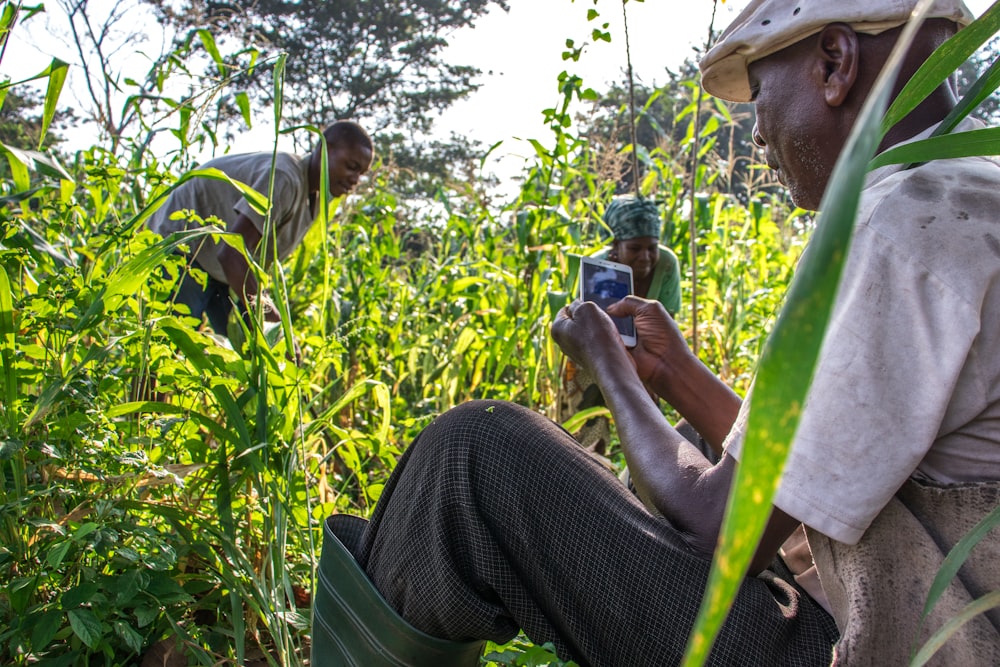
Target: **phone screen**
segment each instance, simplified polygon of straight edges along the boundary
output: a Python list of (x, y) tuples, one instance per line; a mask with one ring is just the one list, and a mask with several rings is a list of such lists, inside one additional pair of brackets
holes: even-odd
[[(611, 304), (620, 300), (633, 293), (632, 272), (628, 265), (585, 257), (581, 257), (581, 296), (583, 300), (595, 302), (604, 310)], [(636, 333), (633, 317), (611, 317), (627, 346), (634, 346), (636, 341)]]

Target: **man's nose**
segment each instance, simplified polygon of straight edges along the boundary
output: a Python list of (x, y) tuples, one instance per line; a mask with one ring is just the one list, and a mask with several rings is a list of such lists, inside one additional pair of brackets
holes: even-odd
[(761, 135), (760, 136), (758, 125), (759, 124), (755, 123), (752, 130), (752, 140), (755, 145), (762, 148), (766, 147), (766, 143)]

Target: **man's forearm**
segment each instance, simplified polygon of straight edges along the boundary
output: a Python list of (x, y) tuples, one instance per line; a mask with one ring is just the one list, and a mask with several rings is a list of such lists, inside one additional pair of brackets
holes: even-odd
[(230, 287), (242, 302), (247, 303), (249, 297), (256, 296), (258, 289), (257, 281), (243, 255), (228, 246), (223, 246), (219, 251), (217, 258)]
[(735, 421), (742, 403), (741, 398), (692, 354), (691, 357), (678, 364), (663, 360), (664, 369), (650, 383), (650, 388), (671, 405), (701, 436), (720, 455), (722, 444)]
[(714, 549), (729, 483), (718, 476), (704, 455), (671, 426), (651, 399), (630, 364), (605, 361), (592, 370), (612, 412), (632, 479), (642, 499), (652, 505), (687, 535), (692, 546), (708, 555)]

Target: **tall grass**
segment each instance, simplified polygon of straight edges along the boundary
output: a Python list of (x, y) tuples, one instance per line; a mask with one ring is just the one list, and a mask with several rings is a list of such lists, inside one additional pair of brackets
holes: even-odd
[[(175, 646), (197, 664), (302, 664), (307, 656), (310, 600), (322, 518), (335, 511), (369, 513), (400, 453), (433, 416), (464, 400), (485, 397), (513, 400), (554, 416), (561, 355), (547, 334), (553, 314), (566, 300), (573, 275), (568, 257), (600, 246), (598, 212), (614, 190), (612, 181), (596, 170), (603, 148), (576, 135), (570, 108), (596, 94), (566, 72), (557, 81), (561, 103), (546, 111), (552, 134), (533, 143), (536, 153), (512, 199), (493, 203), (472, 183), (456, 183), (435, 202), (400, 201), (391, 167), (378, 163), (356, 197), (324, 202), (325, 215), (286, 263), (258, 273), (278, 302), (283, 319), (277, 328), (251, 327), (227, 342), (170, 307), (172, 288), (187, 267), (175, 251), (199, 242), (200, 230), (159, 239), (141, 224), (171, 188), (190, 178), (219, 177), (194, 171), (178, 174), (144, 150), (146, 136), (124, 137), (124, 151), (97, 144), (62, 165), (52, 153), (5, 150), (14, 176), (0, 185), (0, 360), (3, 378), (0, 417), (0, 663), (128, 664), (155, 646)], [(741, 391), (747, 385), (811, 225), (780, 201), (757, 195), (746, 205), (717, 187), (706, 156), (694, 211), (703, 360)], [(666, 203), (670, 243), (687, 264), (690, 231), (681, 156), (655, 150), (641, 155), (646, 168), (641, 191)], [(38, 75), (49, 80), (46, 114), (55, 109), (64, 68), (55, 62)], [(540, 648), (516, 643), (494, 659), (507, 665)], [(6, 4), (0, 29), (8, 31), (26, 17), (19, 5)], [(244, 193), (266, 211), (269, 193)], [(276, 131), (317, 131), (283, 126), (278, 103)], [(273, 84), (281, 101), (280, 65)], [(689, 310), (677, 317), (687, 327)]]

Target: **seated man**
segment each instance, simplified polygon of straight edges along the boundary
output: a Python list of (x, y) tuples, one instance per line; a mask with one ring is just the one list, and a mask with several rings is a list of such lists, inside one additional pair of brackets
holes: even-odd
[[(321, 183), (322, 146), (318, 143), (308, 156), (266, 152), (226, 155), (202, 164), (199, 168), (215, 168), (267, 196), (273, 168), (274, 178), (271, 218), (273, 229), (265, 230), (265, 219), (251, 207), (236, 188), (227, 182), (206, 178), (193, 178), (175, 189), (149, 220), (147, 227), (163, 236), (188, 227), (187, 216), (175, 214), (183, 210), (192, 211), (208, 224), (212, 222), (242, 236), (248, 252), (260, 261), (259, 246), (267, 248), (266, 268), (273, 259), (283, 260), (298, 246), (318, 216), (317, 197)], [(205, 238), (189, 254), (191, 265), (208, 273), (208, 283), (204, 288), (188, 274), (183, 278), (175, 301), (187, 305), (195, 318), (205, 316), (216, 333), (225, 336), (234, 298), (244, 314), (248, 302), (257, 297), (257, 281), (243, 255), (230, 245)], [(350, 193), (370, 166), (373, 158), (373, 141), (362, 127), (351, 121), (336, 121), (322, 132), (327, 145), (329, 193), (334, 198)], [(276, 321), (280, 318), (270, 301), (265, 298), (261, 301), (267, 321)], [(261, 239), (264, 234), (273, 232), (273, 239)]]
[[(881, 169), (871, 174), (861, 198), (856, 231), (810, 394), (765, 534), (709, 659), (715, 665), (828, 665), (835, 654), (839, 664), (901, 665), (941, 619), (918, 631), (920, 611), (932, 578), (923, 555), (944, 553), (957, 538), (955, 526), (935, 523), (940, 508), (973, 522), (1000, 499), (1000, 283), (1000, 164), (980, 157)], [(682, 336), (661, 304), (632, 297), (612, 307), (612, 315), (634, 315), (640, 342), (631, 352), (622, 347), (610, 319), (592, 303), (574, 302), (558, 315), (551, 334), (569, 356), (592, 373), (609, 402), (638, 494), (664, 515), (658, 519), (555, 424), (524, 408), (498, 401), (477, 401), (451, 409), (431, 423), (405, 453), (382, 495), (355, 556), (389, 603), (417, 628), (441, 638), (509, 640), (521, 628), (535, 643), (553, 642), (560, 655), (584, 665), (667, 665), (679, 663), (702, 598), (729, 489), (740, 455), (746, 406), (689, 351)], [(701, 63), (706, 90), (727, 99), (756, 101), (755, 139), (799, 206), (816, 209), (853, 124), (916, 1), (848, 0), (833, 3), (756, 0), (739, 16)], [(1000, 664), (997, 620), (978, 617), (941, 648), (941, 665)], [(904, 61), (903, 81), (971, 16), (959, 1), (937, 2)], [(882, 149), (930, 132), (955, 104), (947, 82), (887, 133)], [(806, 593), (781, 556), (780, 546), (805, 523), (823, 588)], [(670, 403), (714, 446), (727, 447), (714, 465), (668, 424), (647, 393), (647, 386)], [(970, 595), (1000, 588), (994, 554), (984, 579), (979, 571), (966, 572), (950, 587)], [(874, 619), (857, 616), (857, 592), (878, 592), (869, 602), (891, 615)]]

